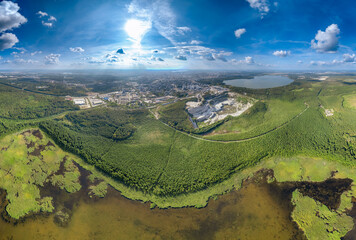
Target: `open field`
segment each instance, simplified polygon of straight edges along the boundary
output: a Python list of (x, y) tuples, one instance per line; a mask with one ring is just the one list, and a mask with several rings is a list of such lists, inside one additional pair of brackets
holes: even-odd
[(249, 138), (259, 135), (272, 130), (277, 127), (289, 121), (306, 108), (302, 101), (295, 101), (291, 102), (287, 101), (283, 101), (276, 99), (272, 99), (270, 100), (259, 102), (240, 117), (234, 118), (222, 125), (218, 127), (212, 132), (204, 137), (204, 138), (215, 140), (237, 140)]
[(345, 95), (344, 98), (344, 103), (345, 107), (356, 110), (356, 93), (352, 95)]

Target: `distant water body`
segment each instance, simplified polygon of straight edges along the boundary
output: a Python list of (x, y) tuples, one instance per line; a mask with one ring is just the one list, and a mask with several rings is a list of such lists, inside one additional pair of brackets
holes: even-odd
[(283, 86), (287, 85), (293, 82), (293, 80), (285, 76), (265, 75), (263, 76), (257, 76), (252, 79), (240, 79), (228, 80), (224, 81), (225, 84), (231, 86), (240, 87), (256, 89), (271, 88)]

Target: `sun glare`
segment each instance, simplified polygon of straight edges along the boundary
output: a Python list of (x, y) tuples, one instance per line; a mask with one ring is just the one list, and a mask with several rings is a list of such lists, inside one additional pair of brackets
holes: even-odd
[(136, 43), (136, 44), (140, 44), (141, 41), (145, 34), (150, 30), (152, 25), (150, 21), (143, 21), (135, 19), (129, 19), (126, 23), (124, 28), (126, 32), (130, 38), (130, 40)]

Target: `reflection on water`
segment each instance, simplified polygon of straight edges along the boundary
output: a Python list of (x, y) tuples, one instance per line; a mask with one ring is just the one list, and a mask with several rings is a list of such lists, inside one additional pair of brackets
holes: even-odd
[(283, 86), (290, 84), (290, 83), (294, 81), (285, 76), (267, 75), (263, 75), (265, 76), (257, 76), (252, 79), (240, 79), (228, 80), (224, 81), (225, 84), (237, 87), (241, 87), (248, 88), (256, 89), (271, 88)]
[(37, 239), (71, 239), (158, 239), (231, 239), (304, 239), (303, 235), (290, 218), (291, 207), (290, 203), (289, 192), (284, 192), (273, 184), (269, 184), (260, 176), (246, 182), (241, 190), (232, 192), (221, 197), (217, 200), (211, 200), (206, 208), (200, 209), (191, 208), (173, 209), (150, 209), (149, 205), (126, 199), (113, 189), (109, 190), (106, 199), (90, 199), (85, 189), (73, 195), (68, 194), (62, 191), (56, 193), (56, 201), (62, 203), (56, 204), (56, 209), (71, 209), (71, 219), (65, 227), (61, 227), (54, 222), (55, 214), (45, 216), (39, 215), (30, 217), (23, 223), (13, 224), (0, 220), (0, 239)]

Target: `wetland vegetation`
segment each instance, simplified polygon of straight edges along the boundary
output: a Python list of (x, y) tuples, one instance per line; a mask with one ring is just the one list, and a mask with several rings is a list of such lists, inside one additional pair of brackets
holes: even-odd
[[(296, 80), (290, 85), (273, 89), (255, 90), (231, 87), (230, 90), (256, 99), (254, 106), (240, 116), (228, 118), (203, 134), (194, 131), (181, 101), (153, 109), (111, 106), (80, 110), (59, 97), (43, 95), (3, 86), (6, 97), (15, 99), (20, 93), (24, 98), (5, 102), (0, 121), (0, 188), (6, 191), (2, 196), (6, 199), (2, 217), (10, 222), (25, 221), (22, 227), (26, 228), (26, 216), (32, 216), (28, 221), (34, 224), (41, 219), (46, 222), (58, 219), (73, 227), (80, 216), (85, 218), (84, 208), (98, 209), (103, 207), (101, 201), (116, 204), (115, 194), (108, 184), (128, 198), (148, 202), (154, 210), (149, 210), (149, 205), (144, 205), (153, 215), (175, 210), (159, 210), (163, 208), (194, 206), (200, 208), (216, 204), (211, 198), (230, 192), (226, 197), (244, 192), (244, 186), (250, 181), (250, 187), (263, 191), (261, 187), (285, 189), (280, 193), (284, 200), (277, 200), (284, 206), (283, 215), (288, 219), (290, 215), (295, 222), (289, 222), (288, 230), (278, 230), (281, 236), (291, 235), (313, 239), (340, 239), (353, 229), (352, 206), (352, 197), (356, 197), (355, 178), (356, 111), (354, 107), (356, 86), (346, 84), (343, 77), (336, 76), (324, 81)], [(51, 191), (70, 196), (81, 196), (78, 204), (73, 212), (59, 204), (61, 198), (54, 196)], [(221, 222), (212, 235), (217, 238), (247, 230), (243, 228), (222, 230), (226, 224)], [(177, 238), (195, 239), (201, 232), (191, 229), (183, 235), (172, 228), (165, 234), (176, 234)], [(206, 226), (213, 226), (205, 218), (210, 215), (202, 210), (187, 208), (190, 210), (176, 210), (179, 214), (191, 211), (203, 216), (198, 222)], [(266, 178), (270, 184), (256, 184), (259, 175), (253, 175), (263, 169), (272, 171)], [(319, 192), (326, 180), (329, 186), (339, 186)], [(160, 122), (153, 114), (156, 110), (163, 117)], [(244, 235), (244, 239), (255, 236), (252, 230)], [(152, 231), (149, 236), (164, 235)], [(332, 109), (333, 115), (326, 114), (326, 109)], [(34, 103), (26, 109), (27, 100)], [(307, 186), (313, 190), (313, 194), (305, 190)], [(46, 218), (40, 217), (39, 213), (47, 213)], [(235, 208), (236, 214), (246, 214)], [(248, 204), (239, 202), (234, 200), (233, 204)], [(144, 217), (152, 217), (148, 211)], [(42, 109), (47, 109), (44, 113), (38, 114)], [(236, 224), (243, 220), (236, 218)], [(0, 228), (5, 227), (4, 223), (0, 223)], [(136, 222), (133, 226), (142, 226)], [(298, 231), (298, 226), (305, 234)], [(278, 224), (274, 223), (275, 230)]]

